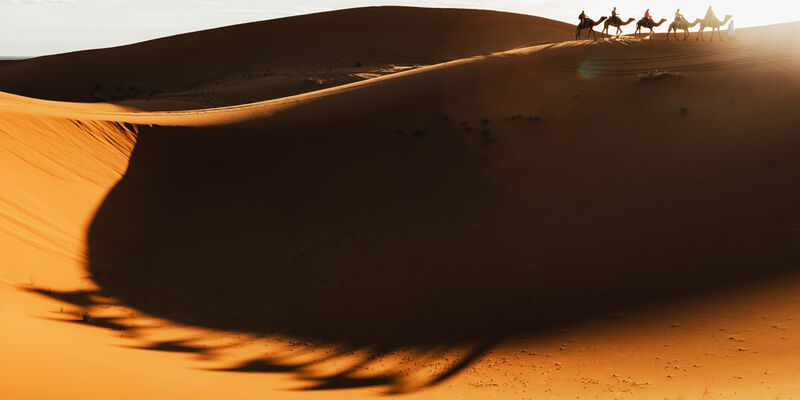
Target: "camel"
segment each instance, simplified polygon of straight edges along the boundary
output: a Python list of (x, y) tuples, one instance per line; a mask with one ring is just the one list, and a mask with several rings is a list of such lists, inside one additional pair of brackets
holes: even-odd
[(689, 36), (689, 29), (699, 24), (702, 20), (698, 18), (692, 23), (690, 23), (683, 17), (671, 23), (668, 29), (667, 40), (669, 40), (669, 34), (673, 33), (676, 41), (677, 39), (678, 41), (677, 30), (684, 30), (685, 35), (683, 41), (687, 40)]
[(710, 21), (705, 19), (701, 21), (700, 28), (696, 41), (701, 39), (704, 41), (703, 33), (705, 28), (709, 27), (712, 29), (711, 40), (712, 42), (713, 40), (715, 30), (718, 34), (720, 41), (723, 41), (720, 30), (720, 27), (726, 25), (728, 21), (732, 18), (732, 15), (726, 15), (724, 20), (720, 21), (715, 17), (710, 18), (709, 17)]
[(581, 32), (585, 29), (589, 29), (591, 31), (587, 35), (587, 40), (593, 33), (596, 40), (596, 32), (594, 31), (594, 27), (602, 23), (608, 18), (604, 16), (600, 18), (597, 22), (595, 22), (589, 18), (584, 18), (582, 22), (577, 26), (576, 36), (576, 40), (580, 39)]
[(637, 27), (634, 35), (641, 33), (642, 28), (649, 28), (651, 36), (651, 39), (653, 39), (654, 31), (653, 29), (663, 24), (667, 19), (663, 18), (657, 23), (650, 19), (643, 18), (637, 22)]
[(635, 20), (635, 18), (629, 18), (624, 24), (618, 17), (615, 19), (608, 19), (605, 21), (604, 28), (602, 33), (608, 34), (608, 30), (609, 26), (614, 26), (617, 28), (616, 37), (618, 38), (622, 32), (621, 26), (624, 26), (629, 24)]

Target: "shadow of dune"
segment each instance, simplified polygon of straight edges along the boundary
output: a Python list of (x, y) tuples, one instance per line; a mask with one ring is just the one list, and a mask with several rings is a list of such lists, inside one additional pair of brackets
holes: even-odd
[(98, 297), (103, 297), (103, 294), (99, 291), (78, 290), (76, 291), (59, 291), (47, 290), (39, 288), (29, 288), (28, 292), (36, 293), (45, 297), (78, 307), (87, 307), (97, 305), (102, 303), (98, 301)]
[[(710, 291), (730, 284), (742, 284), (793, 270), (800, 256), (795, 236), (800, 216), (795, 211), (799, 198), (794, 138), (786, 136), (743, 156), (747, 140), (721, 141), (686, 135), (682, 147), (673, 134), (632, 141), (601, 130), (582, 147), (578, 158), (555, 170), (522, 160), (513, 171), (522, 179), (500, 180), (496, 160), (477, 150), (455, 123), (442, 123), (442, 127), (423, 136), (402, 135), (357, 121), (335, 121), (289, 125), (279, 121), (258, 127), (142, 128), (125, 176), (108, 195), (92, 222), (88, 237), (91, 275), (105, 292), (148, 314), (202, 327), (293, 337), (356, 348), (380, 348), (383, 353), (403, 348), (441, 348), (469, 346), (475, 351), (430, 383), (435, 384), (457, 373), (498, 342), (593, 316)], [(384, 375), (358, 382), (332, 376), (314, 389), (383, 385), (392, 379)], [(257, 360), (230, 371), (289, 372), (299, 368)], [(555, 151), (542, 141), (530, 156)], [(563, 153), (579, 144), (549, 142)]]

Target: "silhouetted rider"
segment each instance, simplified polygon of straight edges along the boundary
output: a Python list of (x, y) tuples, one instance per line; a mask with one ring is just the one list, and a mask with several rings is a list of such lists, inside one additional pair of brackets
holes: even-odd
[(712, 21), (716, 19), (716, 17), (713, 10), (712, 11), (712, 6), (709, 6), (707, 12), (705, 16), (705, 20), (708, 21)]

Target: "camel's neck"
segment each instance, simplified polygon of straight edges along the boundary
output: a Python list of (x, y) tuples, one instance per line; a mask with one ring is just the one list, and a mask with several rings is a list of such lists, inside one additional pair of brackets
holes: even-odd
[(687, 26), (690, 28), (691, 28), (695, 26), (701, 22), (703, 20), (699, 19), (697, 19), (692, 23)]
[(634, 21), (634, 19), (632, 18), (627, 21), (620, 24), (622, 25), (627, 25)]

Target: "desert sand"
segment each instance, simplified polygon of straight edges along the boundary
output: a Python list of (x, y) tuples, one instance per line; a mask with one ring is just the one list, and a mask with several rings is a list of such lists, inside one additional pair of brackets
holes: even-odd
[(572, 25), (529, 16), (481, 11), (378, 7), (309, 15), (193, 33), (122, 47), (0, 63), (0, 244), (0, 399), (160, 399), (361, 398), (572, 399), (576, 398), (767, 399), (800, 397), (800, 322), (793, 313), (800, 300), (798, 186), (800, 71), (800, 23), (737, 30), (734, 41), (666, 41), (664, 36), (575, 41)]

